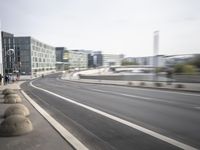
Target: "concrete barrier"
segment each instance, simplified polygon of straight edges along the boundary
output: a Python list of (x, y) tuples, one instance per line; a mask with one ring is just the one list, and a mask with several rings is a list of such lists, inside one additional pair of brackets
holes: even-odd
[(4, 137), (13, 136), (17, 136), (25, 134), (30, 132), (34, 129), (33, 128), (31, 121), (27, 118), (21, 115), (12, 115), (8, 117), (0, 124), (0, 136), (6, 136)]
[(28, 109), (25, 105), (21, 104), (16, 104), (9, 106), (4, 113), (4, 117), (6, 118), (12, 115), (20, 115), (25, 116), (25, 117), (30, 115), (30, 113)]

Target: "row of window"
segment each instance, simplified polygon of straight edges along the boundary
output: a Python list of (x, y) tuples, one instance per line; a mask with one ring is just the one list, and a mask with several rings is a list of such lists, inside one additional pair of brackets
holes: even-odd
[(55, 58), (55, 55), (52, 55), (44, 53), (38, 53), (34, 51), (31, 52), (31, 53), (33, 57), (47, 58)]
[(32, 45), (32, 50), (39, 52), (52, 54), (55, 53), (55, 49), (47, 49), (39, 47)]
[(32, 57), (32, 61), (35, 62), (50, 62), (55, 63), (55, 59), (48, 59), (35, 57)]
[(53, 63), (32, 63), (32, 68), (45, 67), (55, 67), (55, 64)]
[(40, 42), (33, 39), (31, 39), (31, 42), (32, 44), (38, 46), (36, 47), (41, 47), (41, 48), (54, 50), (54, 47), (50, 46)]

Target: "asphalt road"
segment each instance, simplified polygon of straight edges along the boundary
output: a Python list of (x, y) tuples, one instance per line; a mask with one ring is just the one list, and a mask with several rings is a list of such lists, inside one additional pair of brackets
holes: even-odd
[[(171, 91), (165, 91), (137, 88), (93, 84), (77, 83), (68, 81), (64, 81), (58, 78), (58, 74), (51, 75), (33, 81), (33, 85), (47, 90), (62, 96), (102, 111), (140, 126), (193, 147), (200, 149), (200, 94), (175, 92)], [(90, 149), (99, 150), (97, 149), (108, 150), (116, 149), (123, 150), (131, 150), (135, 149), (142, 150), (146, 150), (157, 149), (161, 150), (181, 149), (176, 146), (168, 143), (138, 130), (116, 121), (74, 104), (40, 90), (34, 88), (30, 86), (29, 81), (21, 85), (21, 87), (24, 91), (58, 121), (84, 144)]]

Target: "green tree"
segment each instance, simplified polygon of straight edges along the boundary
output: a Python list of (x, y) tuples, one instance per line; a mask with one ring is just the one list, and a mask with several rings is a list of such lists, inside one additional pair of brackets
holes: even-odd
[(175, 65), (175, 69), (174, 67), (175, 73), (180, 73), (191, 74), (195, 74), (197, 72), (197, 68), (193, 65), (183, 64), (179, 64)]

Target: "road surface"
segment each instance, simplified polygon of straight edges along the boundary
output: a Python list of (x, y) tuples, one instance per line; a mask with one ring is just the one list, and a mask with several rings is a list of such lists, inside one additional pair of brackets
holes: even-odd
[[(59, 78), (60, 74), (54, 74), (33, 81), (31, 86), (29, 82), (22, 84), (21, 88), (34, 100), (76, 137), (85, 145), (90, 149), (101, 150), (112, 150), (116, 149), (121, 150), (148, 150), (152, 149), (167, 150), (180, 149), (179, 143), (187, 146), (184, 149), (191, 149), (193, 148), (200, 149), (200, 94), (176, 92), (137, 88), (118, 86), (78, 83), (62, 80)], [(64, 99), (35, 88), (33, 86), (49, 91), (78, 103), (72, 103)], [(169, 138), (165, 141), (160, 135)], [(106, 115), (98, 113), (98, 110), (106, 114)], [(84, 104), (84, 107), (83, 107), (78, 104)], [(116, 120), (111, 118), (116, 116)], [(174, 141), (178, 143), (172, 144)], [(173, 141), (170, 143), (171, 138)], [(151, 133), (145, 133), (149, 131)]]

